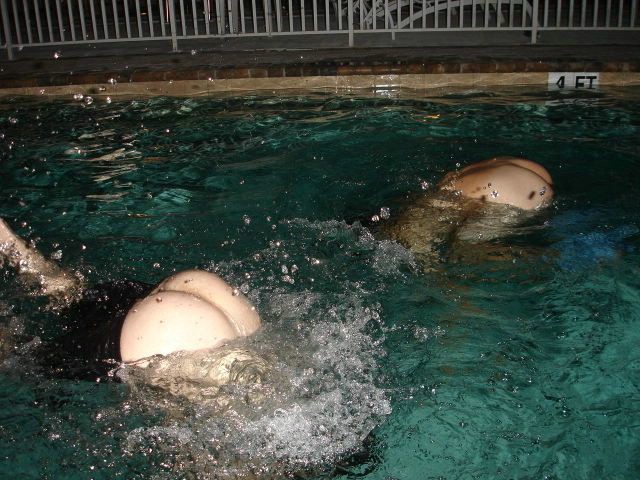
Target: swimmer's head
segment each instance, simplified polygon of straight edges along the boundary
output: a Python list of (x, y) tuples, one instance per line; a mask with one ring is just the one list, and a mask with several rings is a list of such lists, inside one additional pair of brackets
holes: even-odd
[(551, 176), (545, 168), (538, 164), (529, 160), (510, 157), (499, 157), (492, 159), (472, 164), (459, 171), (447, 175), (439, 185), (444, 190), (453, 191), (465, 197), (476, 199), (484, 202), (510, 205), (525, 210), (535, 210), (549, 205), (554, 194)]
[(219, 276), (209, 272), (200, 270), (187, 270), (173, 275), (160, 283), (154, 292), (171, 291), (179, 291), (195, 295), (216, 306), (226, 314), (231, 322), (238, 336), (248, 336), (255, 332), (260, 326), (260, 318), (255, 308), (239, 290), (231, 287)]
[(166, 355), (180, 351), (192, 351), (217, 347), (232, 339), (254, 333), (260, 327), (260, 318), (256, 310), (242, 294), (230, 286), (220, 277), (212, 273), (196, 270), (188, 270), (176, 274), (161, 282), (149, 296), (136, 303), (128, 313), (122, 328), (120, 340), (121, 359), (125, 362), (132, 362), (155, 355)]
[(120, 341), (120, 349), (121, 357), (124, 362), (133, 362), (156, 355), (166, 355), (180, 351), (192, 351), (216, 347), (239, 336), (224, 312), (204, 299), (188, 293), (175, 291), (163, 291), (151, 294), (135, 304), (126, 316), (121, 332)]

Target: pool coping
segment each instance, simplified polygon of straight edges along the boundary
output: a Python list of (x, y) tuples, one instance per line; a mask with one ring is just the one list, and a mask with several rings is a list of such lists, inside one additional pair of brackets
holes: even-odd
[(24, 61), (2, 64), (0, 75), (0, 96), (30, 95), (61, 96), (73, 94), (116, 96), (127, 95), (151, 95), (196, 96), (227, 92), (301, 90), (347, 91), (362, 89), (381, 89), (402, 88), (418, 90), (453, 87), (528, 86), (547, 86), (553, 72), (597, 73), (599, 86), (627, 86), (640, 85), (640, 47), (567, 47), (526, 48), (520, 47), (483, 49), (470, 47), (442, 49), (377, 49), (264, 52), (211, 52), (195, 55), (183, 54), (75, 59)]

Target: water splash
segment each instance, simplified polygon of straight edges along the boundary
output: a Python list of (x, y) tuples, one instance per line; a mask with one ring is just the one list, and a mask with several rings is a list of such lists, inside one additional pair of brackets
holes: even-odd
[(385, 391), (377, 385), (377, 360), (383, 353), (379, 342), (368, 332), (379, 323), (379, 305), (364, 305), (361, 292), (349, 295), (326, 295), (308, 292), (272, 296), (264, 308), (267, 316), (278, 314), (277, 319), (248, 344), (254, 358), (267, 359), (270, 371), (257, 382), (219, 386), (210, 401), (202, 401), (202, 391), (198, 401), (167, 400), (166, 391), (160, 396), (142, 388), (138, 401), (147, 407), (167, 411), (164, 424), (135, 429), (128, 434), (126, 449), (134, 453), (151, 445), (160, 452), (170, 452), (176, 460), (171, 468), (184, 469), (200, 475), (206, 472), (225, 478), (250, 475), (275, 477), (300, 470), (317, 469), (361, 448), (368, 434), (391, 410)]

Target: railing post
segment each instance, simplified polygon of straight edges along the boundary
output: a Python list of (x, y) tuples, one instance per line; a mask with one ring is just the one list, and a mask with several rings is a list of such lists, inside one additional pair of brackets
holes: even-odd
[(269, 37), (270, 35), (271, 37), (272, 29), (272, 17), (271, 4), (271, 0), (265, 0), (264, 3), (265, 28), (265, 29), (267, 33)]
[(171, 32), (172, 50), (175, 52), (178, 52), (177, 31), (175, 13), (175, 0), (166, 0), (169, 4), (170, 26)]
[(349, 46), (352, 47), (354, 46), (354, 42), (353, 19), (353, 2), (357, 0), (347, 0), (348, 2), (348, 28), (349, 42)]
[(0, 8), (2, 16), (3, 22), (3, 27), (8, 57), (9, 61), (14, 59), (12, 44), (12, 39), (11, 41), (12, 33), (10, 27), (10, 25), (6, 0), (0, 0)]
[[(539, 0), (533, 0), (532, 9), (532, 14), (531, 37), (531, 44), (537, 44), (537, 39), (539, 23)], [(523, 7), (524, 9), (524, 2)]]

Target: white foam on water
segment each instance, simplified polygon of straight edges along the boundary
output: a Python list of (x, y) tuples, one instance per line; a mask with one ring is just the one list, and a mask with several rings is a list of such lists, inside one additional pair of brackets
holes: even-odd
[(265, 313), (286, 312), (270, 325), (267, 318), (263, 331), (244, 345), (270, 364), (271, 372), (264, 377), (265, 385), (221, 385), (212, 397), (167, 400), (165, 393), (142, 388), (137, 389), (137, 400), (146, 408), (165, 409), (164, 424), (135, 429), (127, 437), (126, 450), (132, 454), (150, 449), (161, 455), (170, 455), (172, 468), (184, 473), (232, 478), (238, 476), (254, 475), (271, 477), (302, 470), (319, 468), (361, 448), (366, 437), (390, 412), (390, 404), (385, 392), (379, 385), (377, 359), (384, 354), (379, 342), (368, 331), (376, 329), (379, 320), (378, 305), (365, 305), (360, 292), (328, 295), (311, 292), (300, 292), (271, 296), (264, 306)]
[[(163, 423), (129, 432), (125, 449), (133, 454), (149, 451), (170, 458), (171, 470), (198, 476), (229, 478), (251, 476), (274, 478), (303, 471), (316, 472), (362, 449), (367, 436), (391, 411), (390, 402), (384, 389), (378, 362), (384, 356), (381, 311), (376, 292), (388, 281), (395, 280), (415, 264), (412, 254), (398, 243), (376, 239), (364, 226), (334, 220), (314, 222), (302, 219), (280, 221), (277, 236), (268, 246), (243, 260), (211, 265), (211, 269), (244, 290), (263, 316), (263, 326), (257, 334), (232, 346), (251, 351), (270, 366), (258, 384), (226, 384), (209, 390), (198, 399), (167, 399), (167, 394), (141, 387), (136, 395), (141, 406), (165, 412)], [(283, 264), (296, 282), (283, 281)], [(345, 277), (345, 268), (354, 271)]]

